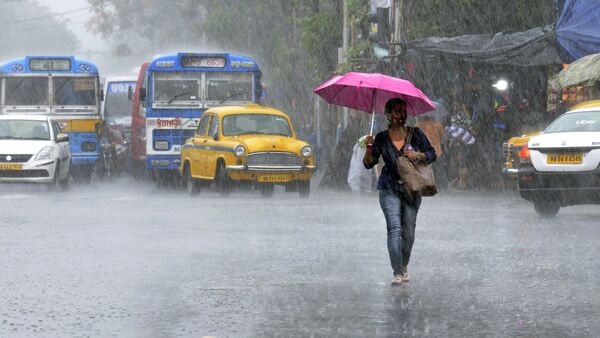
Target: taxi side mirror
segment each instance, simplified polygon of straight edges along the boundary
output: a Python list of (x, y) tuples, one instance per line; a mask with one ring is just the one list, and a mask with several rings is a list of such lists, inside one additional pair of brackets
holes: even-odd
[(212, 136), (215, 141), (218, 141), (219, 137), (218, 132), (219, 131), (215, 132)]

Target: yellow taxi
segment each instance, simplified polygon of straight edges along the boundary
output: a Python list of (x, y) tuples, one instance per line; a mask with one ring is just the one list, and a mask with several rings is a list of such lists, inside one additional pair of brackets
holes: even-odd
[(268, 197), (273, 194), (275, 185), (284, 185), (287, 191), (297, 191), (301, 197), (308, 197), (310, 192), (310, 179), (315, 166), (312, 148), (308, 143), (298, 139), (288, 116), (280, 110), (255, 104), (250, 104), (243, 106), (227, 106), (210, 108), (203, 114), (193, 137), (188, 139), (182, 147), (180, 172), (189, 195), (196, 195), (205, 184), (213, 182), (216, 188), (222, 195), (226, 195), (237, 186), (250, 185), (260, 190), (263, 196)]

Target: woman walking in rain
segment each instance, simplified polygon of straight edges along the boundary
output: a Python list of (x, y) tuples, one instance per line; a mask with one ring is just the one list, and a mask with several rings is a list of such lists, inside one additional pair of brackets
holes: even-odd
[(381, 207), (385, 217), (387, 226), (387, 245), (394, 276), (391, 285), (400, 285), (410, 280), (407, 269), (415, 236), (416, 218), (421, 202), (421, 196), (414, 195), (405, 188), (401, 181), (396, 168), (396, 157), (405, 156), (413, 162), (423, 161), (431, 164), (436, 158), (436, 152), (425, 135), (420, 129), (414, 128), (411, 138), (407, 140), (410, 129), (405, 126), (407, 118), (407, 109), (405, 100), (395, 98), (388, 101), (385, 106), (385, 114), (389, 122), (389, 128), (378, 133), (374, 139), (371, 134), (366, 138), (367, 150), (363, 160), (364, 165), (368, 170), (378, 163), (381, 155), (384, 161), (384, 166), (378, 182), (379, 198)]

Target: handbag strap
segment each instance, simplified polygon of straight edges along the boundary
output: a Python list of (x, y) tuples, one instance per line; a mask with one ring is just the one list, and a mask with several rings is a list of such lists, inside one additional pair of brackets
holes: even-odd
[(414, 130), (414, 128), (412, 127), (406, 127), (408, 128), (408, 132), (407, 136), (405, 140), (404, 147), (407, 147), (405, 146), (410, 145), (412, 147), (411, 143)]

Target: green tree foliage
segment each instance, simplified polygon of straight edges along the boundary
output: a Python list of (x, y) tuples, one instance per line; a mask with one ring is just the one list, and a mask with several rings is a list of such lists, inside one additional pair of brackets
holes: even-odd
[(443, 0), (405, 0), (405, 4), (408, 6), (406, 28), (404, 39), (410, 40), (436, 36), (448, 37), (469, 34), (492, 34), (500, 32), (517, 32), (554, 23), (557, 15), (551, 0), (526, 0), (522, 1), (506, 0), (455, 0), (451, 1)]
[(281, 107), (303, 121), (311, 110), (309, 103), (312, 87), (331, 74), (337, 64), (337, 49), (341, 44), (341, 0), (243, 0), (162, 1), (156, 0), (87, 0), (93, 5), (96, 15), (89, 25), (94, 31), (105, 36), (120, 37), (134, 33), (148, 41), (147, 53), (154, 48), (153, 53), (163, 53), (177, 48), (188, 51), (206, 51), (208, 45), (213, 50), (243, 53), (257, 59), (263, 71), (270, 103)]
[(0, 55), (1, 59), (19, 57), (29, 54), (74, 54), (78, 47), (78, 42), (74, 33), (67, 29), (68, 22), (50, 12), (48, 8), (44, 7), (33, 1), (0, 1)]

